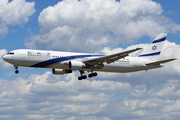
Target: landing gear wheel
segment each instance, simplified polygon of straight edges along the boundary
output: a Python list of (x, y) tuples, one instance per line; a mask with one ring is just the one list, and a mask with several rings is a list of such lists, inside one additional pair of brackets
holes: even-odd
[(17, 74), (20, 72), (17, 70), (14, 72)]
[(97, 73), (92, 73), (88, 75), (89, 78), (97, 76)]
[(19, 72), (18, 68), (19, 66), (18, 65), (14, 65), (15, 70), (16, 68), (15, 73), (18, 74)]
[(84, 71), (80, 70), (79, 73), (80, 71), (81, 76), (78, 77), (78, 80), (86, 79), (87, 77), (87, 76), (82, 74), (84, 74)]
[(97, 73), (93, 73), (94, 78), (96, 75), (97, 77)]
[(93, 77), (93, 74), (89, 74), (88, 76), (89, 78)]
[(86, 79), (88, 77), (85, 75), (81, 77), (84, 79)]
[(78, 77), (78, 80), (86, 79), (88, 77), (85, 75)]
[(82, 80), (82, 79), (81, 75), (79, 78), (78, 76), (78, 80)]

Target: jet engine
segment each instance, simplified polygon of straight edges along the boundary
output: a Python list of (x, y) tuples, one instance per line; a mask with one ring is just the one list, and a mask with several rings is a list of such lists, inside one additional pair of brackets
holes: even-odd
[(72, 70), (59, 69), (52, 69), (52, 73), (56, 75), (62, 75), (72, 73)]
[(69, 61), (69, 69), (75, 70), (79, 70), (83, 68), (86, 68), (86, 66), (83, 62), (79, 61)]

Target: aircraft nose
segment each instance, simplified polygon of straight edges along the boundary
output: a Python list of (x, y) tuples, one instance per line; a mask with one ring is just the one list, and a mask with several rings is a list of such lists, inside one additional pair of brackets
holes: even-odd
[(6, 58), (5, 56), (7, 55), (4, 55), (3, 58), (4, 61)]
[(8, 56), (6, 55), (4, 55), (3, 58), (3, 60), (7, 61), (8, 60)]

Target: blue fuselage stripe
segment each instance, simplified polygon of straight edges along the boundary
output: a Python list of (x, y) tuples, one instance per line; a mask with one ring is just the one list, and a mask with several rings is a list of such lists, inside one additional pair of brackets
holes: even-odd
[(148, 54), (140, 55), (137, 57), (148, 56), (158, 55), (162, 52), (155, 52), (157, 53), (152, 53)]
[(99, 57), (104, 55), (76, 55), (74, 56), (69, 56), (57, 58), (47, 60), (33, 65), (30, 67), (45, 67), (56, 63), (69, 60), (74, 59), (82, 58), (91, 57)]
[(161, 42), (166, 40), (166, 37), (164, 37), (164, 38), (156, 40), (155, 40), (151, 43), (156, 43)]

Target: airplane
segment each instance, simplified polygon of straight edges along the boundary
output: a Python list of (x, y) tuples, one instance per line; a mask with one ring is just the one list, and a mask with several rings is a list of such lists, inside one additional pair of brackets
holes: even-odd
[[(39, 50), (25, 49), (19, 49), (8, 52), (7, 54), (3, 56), (3, 59), (7, 62), (14, 65), (15, 69), (15, 73), (18, 74), (19, 72), (18, 67), (20, 66), (25, 67), (46, 68), (50, 68), (52, 69), (52, 73), (56, 75), (62, 75), (71, 73), (75, 70), (79, 70), (80, 74), (80, 75), (77, 80), (82, 80), (87, 78), (86, 74), (85, 76), (84, 74), (86, 70), (89, 74), (88, 75), (89, 78), (97, 76), (97, 72), (111, 72), (122, 73), (135, 72), (144, 70), (146, 71), (150, 69), (153, 69), (162, 67), (165, 65), (162, 63), (166, 63), (177, 59), (175, 58), (162, 60), (158, 60), (162, 48), (167, 36), (167, 33), (160, 33), (148, 46), (142, 49), (143, 48), (137, 48), (109, 55), (104, 55), (88, 53), (79, 53), (71, 52), (53, 51)], [(129, 54), (139, 50), (143, 51), (138, 55), (134, 57), (130, 57)]]

